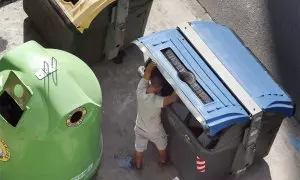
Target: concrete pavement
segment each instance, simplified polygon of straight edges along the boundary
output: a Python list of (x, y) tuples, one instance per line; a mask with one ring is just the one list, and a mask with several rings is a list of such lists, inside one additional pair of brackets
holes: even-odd
[[(118, 157), (124, 157), (133, 153), (134, 141), (133, 127), (136, 114), (136, 107), (135, 90), (139, 79), (136, 72), (136, 68), (143, 63), (142, 56), (138, 50), (134, 48), (129, 48), (126, 52), (126, 56), (123, 64), (118, 65), (108, 62), (97, 64), (92, 68), (99, 79), (103, 92), (104, 107), (103, 112), (103, 121), (104, 153), (102, 165), (98, 175), (98, 180), (150, 180), (154, 179), (159, 180), (170, 180), (179, 174), (173, 166), (160, 168), (157, 163), (158, 155), (153, 145), (149, 145), (149, 149), (145, 154), (145, 167), (141, 172), (130, 169), (126, 169), (118, 167)], [(250, 180), (254, 179), (265, 180), (296, 180), (300, 179), (298, 171), (299, 167), (299, 153), (292, 147), (288, 141), (288, 136), (292, 135), (300, 137), (298, 124), (293, 120), (285, 120), (280, 130), (270, 154), (265, 160), (257, 163), (243, 175), (233, 179), (244, 180)], [(183, 22), (199, 19), (210, 19), (202, 7), (198, 4), (196, 0), (155, 0), (149, 19), (146, 30), (146, 34), (156, 31), (174, 27)], [(0, 26), (2, 30), (0, 32), (0, 51), (4, 49), (3, 53), (21, 44), (30, 37), (30, 32), (23, 30), (23, 23), (26, 16), (22, 9), (22, 1), (7, 6), (0, 9)], [(239, 30), (244, 33), (243, 37), (254, 36), (253, 32), (246, 29)], [(244, 15), (245, 21), (251, 21), (251, 15)], [(230, 22), (234, 25), (237, 24)], [(237, 11), (238, 9), (231, 11)]]

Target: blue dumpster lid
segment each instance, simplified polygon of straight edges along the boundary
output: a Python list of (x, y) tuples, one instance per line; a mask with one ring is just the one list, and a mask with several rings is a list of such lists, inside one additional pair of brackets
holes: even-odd
[(173, 29), (151, 34), (153, 35), (148, 36), (137, 39), (137, 43), (141, 49), (144, 49), (153, 60), (157, 62), (159, 70), (170, 84), (175, 90), (181, 99), (197, 119), (208, 132), (209, 135), (214, 135), (225, 128), (236, 123), (248, 122), (249, 118), (248, 114), (226, 88), (218, 78), (177, 29)]
[(239, 39), (228, 27), (211, 22), (199, 21), (190, 23), (192, 27), (199, 36), (216, 56), (253, 99), (265, 112), (279, 112), (286, 116), (292, 116), (293, 112), (293, 104), (287, 93), (282, 90), (258, 61), (256, 57), (249, 51)]

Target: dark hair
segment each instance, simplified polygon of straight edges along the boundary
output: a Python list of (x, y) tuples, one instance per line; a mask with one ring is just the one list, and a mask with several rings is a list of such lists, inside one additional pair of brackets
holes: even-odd
[(155, 88), (159, 88), (163, 86), (164, 82), (162, 78), (158, 76), (152, 76), (150, 80), (151, 82), (151, 86)]

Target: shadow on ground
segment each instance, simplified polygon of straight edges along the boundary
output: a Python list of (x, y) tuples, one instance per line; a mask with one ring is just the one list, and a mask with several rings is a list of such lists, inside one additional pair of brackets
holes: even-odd
[(6, 49), (8, 42), (8, 41), (0, 37), (0, 53)]
[(0, 8), (5, 6), (14, 2), (18, 1), (20, 0), (0, 0)]
[(43, 46), (46, 47), (48, 47), (47, 43), (45, 42), (37, 31), (35, 26), (31, 20), (27, 17), (24, 21), (23, 26), (23, 41), (24, 43), (28, 41), (33, 40), (37, 42)]
[(261, 180), (272, 180), (270, 173), (270, 170), (268, 164), (264, 161), (266, 160), (262, 160), (255, 163), (255, 164), (242, 174), (236, 177), (232, 177), (227, 180), (256, 180), (254, 179)]
[[(299, 51), (300, 43), (300, 16), (299, 11), (300, 5), (300, 1), (296, 0), (285, 1), (279, 0), (268, 0), (267, 3), (269, 15), (269, 19), (271, 26), (272, 30), (272, 34), (275, 45), (275, 50), (277, 67), (280, 79), (282, 85), (288, 92), (292, 97), (296, 104), (300, 104), (300, 83), (299, 85), (300, 77), (300, 55)], [(295, 116), (300, 120), (300, 110), (298, 109)]]

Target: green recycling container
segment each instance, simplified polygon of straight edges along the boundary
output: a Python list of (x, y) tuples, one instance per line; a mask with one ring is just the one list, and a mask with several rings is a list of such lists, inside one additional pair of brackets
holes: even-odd
[(53, 49), (45, 49), (37, 43), (33, 41), (29, 41), (4, 55), (0, 60), (0, 180), (75, 180), (90, 179), (97, 171), (100, 164), (102, 152), (101, 112), (102, 100), (101, 89), (97, 79), (93, 72), (85, 63), (75, 56), (64, 51)]

